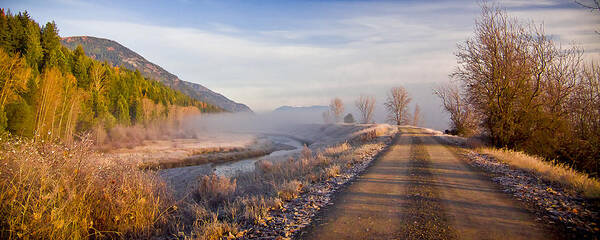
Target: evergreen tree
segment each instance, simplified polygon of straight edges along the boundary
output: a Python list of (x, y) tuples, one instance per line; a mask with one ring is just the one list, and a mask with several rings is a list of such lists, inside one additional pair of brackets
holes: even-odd
[(14, 15), (0, 8), (0, 131), (7, 130), (14, 134), (29, 137), (35, 132), (41, 133), (40, 138), (60, 138), (68, 143), (76, 132), (92, 131), (104, 128), (108, 129), (117, 124), (129, 125), (162, 119), (167, 119), (173, 106), (195, 107), (204, 112), (219, 112), (219, 108), (193, 99), (154, 80), (144, 78), (140, 72), (110, 66), (86, 56), (83, 47), (79, 46), (72, 51), (61, 45), (57, 25), (53, 22), (46, 23), (43, 28), (30, 18), (29, 14), (25, 12)]
[(42, 30), (41, 39), (41, 44), (43, 52), (43, 67), (46, 68), (56, 65), (58, 60), (58, 53), (60, 46), (60, 38), (58, 35), (58, 30), (54, 22), (48, 22)]
[(117, 105), (117, 114), (116, 114), (118, 122), (121, 124), (125, 125), (129, 125), (130, 123), (129, 108), (127, 102), (123, 96), (121, 95), (119, 98)]
[(352, 114), (348, 113), (344, 118), (344, 123), (354, 123), (355, 121), (355, 120)]

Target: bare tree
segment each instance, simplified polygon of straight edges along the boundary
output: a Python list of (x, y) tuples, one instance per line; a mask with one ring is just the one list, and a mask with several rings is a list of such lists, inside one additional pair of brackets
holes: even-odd
[(423, 120), (422, 118), (420, 106), (417, 104), (416, 103), (415, 108), (413, 114), (413, 120), (412, 122), (413, 126), (421, 126), (423, 124)]
[(404, 87), (396, 87), (391, 89), (387, 96), (387, 100), (384, 105), (388, 113), (388, 122), (393, 124), (400, 125), (404, 124), (408, 121), (409, 117), (408, 110), (408, 105), (410, 102), (412, 100), (407, 91)]
[(499, 147), (521, 147), (526, 145), (531, 153), (549, 156), (553, 154), (548, 146), (556, 146), (561, 143), (551, 141), (557, 140), (556, 131), (566, 125), (566, 104), (569, 96), (573, 90), (581, 55), (577, 48), (565, 49), (558, 47), (545, 34), (542, 26), (531, 24), (524, 24), (509, 16), (499, 7), (483, 5), (482, 14), (475, 24), (475, 36), (459, 46), (457, 56), (459, 65), (451, 76), (464, 87), (465, 98), (481, 118), (482, 125), (489, 135), (493, 144)]
[(333, 115), (335, 122), (340, 122), (342, 118), (342, 116), (344, 112), (344, 105), (341, 99), (336, 97), (337, 98), (332, 99), (330, 105), (329, 104), (330, 110), (330, 111)]
[(461, 95), (458, 86), (454, 84), (445, 84), (447, 85), (442, 85), (434, 89), (434, 93), (441, 98), (444, 110), (450, 114), (451, 126), (452, 132), (462, 136), (470, 136), (476, 131), (477, 125), (477, 120), (469, 104)]
[(600, 159), (597, 157), (600, 156), (600, 65), (596, 63), (592, 62), (589, 64), (584, 65), (577, 83), (574, 94), (572, 94), (568, 102), (568, 106), (570, 122), (573, 127), (574, 140), (570, 142), (577, 142), (576, 147), (577, 151), (570, 151), (569, 156), (577, 160), (577, 165), (589, 171), (598, 173), (600, 170)]
[(374, 96), (368, 96), (362, 95), (356, 100), (355, 105), (360, 112), (361, 116), (361, 123), (366, 124), (372, 122), (373, 118), (373, 115), (376, 101)]
[(470, 120), (473, 109), (483, 130), (493, 145), (522, 150), (528, 153), (564, 162), (582, 170), (597, 174), (599, 170), (600, 162), (597, 157), (600, 153), (600, 137), (599, 130), (600, 108), (596, 99), (600, 95), (597, 82), (599, 66), (582, 67), (582, 50), (577, 47), (562, 48), (544, 33), (543, 26), (530, 23), (522, 23), (517, 19), (510, 17), (500, 7), (483, 5), (481, 17), (475, 23), (474, 37), (460, 45), (456, 55), (458, 66), (450, 76), (463, 87), (460, 91), (455, 89), (445, 92), (439, 89), (438, 94), (445, 102), (445, 108), (450, 112), (453, 123), (457, 129), (466, 128), (465, 119)]

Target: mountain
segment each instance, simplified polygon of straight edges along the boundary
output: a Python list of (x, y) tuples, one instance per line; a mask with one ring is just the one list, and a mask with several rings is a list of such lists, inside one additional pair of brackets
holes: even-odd
[(273, 119), (277, 119), (288, 124), (304, 124), (323, 123), (323, 112), (328, 111), (330, 107), (324, 106), (315, 105), (313, 106), (304, 106), (300, 107), (294, 106), (282, 106), (277, 108), (270, 113), (270, 117)]
[(312, 105), (314, 106), (304, 106), (300, 107), (290, 106), (282, 106), (275, 109), (274, 112), (317, 112), (321, 113), (329, 110), (329, 106)]
[(224, 96), (209, 89), (199, 84), (189, 82), (181, 80), (175, 75), (170, 73), (161, 67), (147, 60), (140, 55), (133, 51), (112, 40), (87, 36), (78, 36), (74, 37), (66, 37), (61, 39), (61, 43), (68, 48), (73, 50), (80, 44), (87, 55), (97, 60), (106, 61), (115, 66), (121, 66), (131, 70), (139, 70), (145, 76), (159, 81), (170, 87), (196, 99), (219, 107), (227, 111), (234, 112), (253, 112), (246, 105), (232, 101)]

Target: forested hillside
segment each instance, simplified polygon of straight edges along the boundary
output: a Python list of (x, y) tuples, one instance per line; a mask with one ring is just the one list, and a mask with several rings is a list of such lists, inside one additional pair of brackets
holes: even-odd
[(167, 71), (161, 67), (147, 60), (142, 56), (122, 45), (112, 40), (87, 36), (80, 36), (76, 37), (66, 37), (61, 39), (61, 43), (68, 48), (74, 50), (80, 45), (85, 51), (86, 55), (100, 61), (106, 61), (114, 66), (120, 66), (134, 71), (139, 70), (143, 76), (154, 79), (197, 100), (209, 103), (230, 112), (252, 112), (249, 107), (243, 104), (235, 102), (222, 95), (211, 90), (199, 84), (181, 80), (175, 75)]
[(145, 78), (138, 72), (112, 66), (106, 62), (101, 62), (86, 56), (82, 48), (78, 47), (73, 51), (61, 45), (56, 24), (51, 22), (41, 26), (29, 17), (27, 12), (15, 14), (0, 9), (0, 131), (8, 131), (19, 136), (47, 139), (59, 138), (67, 142), (72, 140), (77, 133), (106, 131), (116, 126), (147, 125), (157, 121), (181, 118), (182, 115), (204, 112), (217, 112), (222, 110), (210, 104), (196, 100), (157, 81)]

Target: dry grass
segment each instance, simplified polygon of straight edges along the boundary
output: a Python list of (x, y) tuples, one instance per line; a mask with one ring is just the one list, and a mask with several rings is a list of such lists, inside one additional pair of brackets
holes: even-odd
[(261, 172), (262, 173), (268, 173), (272, 171), (273, 169), (273, 164), (271, 161), (265, 160), (260, 160), (256, 162), (255, 161), (256, 170)]
[(293, 199), (297, 197), (300, 192), (302, 188), (302, 183), (296, 180), (292, 180), (285, 183), (280, 186), (277, 192), (277, 194), (280, 199), (284, 201), (288, 201)]
[[(359, 163), (353, 159), (361, 159), (360, 155), (375, 148), (380, 148), (383, 143), (353, 146), (348, 143), (344, 143), (324, 149), (328, 154), (322, 152), (314, 153), (306, 146), (297, 158), (291, 158), (285, 161), (260, 161), (256, 163), (257, 171), (239, 175), (232, 179), (213, 176), (201, 178), (196, 189), (203, 189), (200, 194), (195, 194), (197, 203), (202, 206), (202, 216), (197, 218), (203, 224), (195, 224), (194, 236), (203, 239), (212, 239), (234, 235), (238, 229), (231, 229), (232, 226), (244, 225), (244, 222), (260, 223), (264, 222), (269, 210), (282, 207), (282, 202), (293, 200), (298, 197), (304, 188), (310, 183), (325, 180), (329, 178), (338, 176), (354, 164)], [(221, 199), (213, 204), (208, 204), (204, 199)], [(231, 186), (235, 184), (236, 190)]]
[(243, 216), (247, 219), (257, 223), (265, 217), (266, 217), (270, 209), (279, 208), (282, 206), (281, 200), (277, 198), (269, 197), (258, 195), (258, 196), (241, 197), (237, 201), (243, 209)]
[(192, 152), (191, 150), (191, 155), (195, 155), (213, 153), (224, 153), (235, 152), (239, 152), (247, 150), (246, 148), (240, 147), (233, 147), (223, 146), (221, 147), (207, 147), (196, 149), (195, 148)]
[(359, 136), (360, 141), (365, 142), (370, 141), (376, 138), (377, 136), (377, 130), (370, 130), (372, 131), (364, 132), (366, 133), (360, 135), (360, 138)]
[(325, 172), (328, 177), (336, 177), (340, 175), (341, 171), (341, 169), (339, 165), (333, 165), (325, 169)]
[(234, 237), (238, 232), (238, 227), (235, 222), (231, 222), (219, 220), (218, 214), (212, 214), (208, 220), (198, 219), (194, 224), (194, 229), (191, 238), (196, 239), (217, 240), (221, 239), (225, 236), (229, 236)]
[(198, 184), (193, 193), (198, 200), (208, 203), (210, 205), (216, 204), (232, 198), (236, 192), (237, 186), (237, 180), (215, 175), (208, 176), (204, 176), (199, 179)]
[[(305, 146), (299, 157), (277, 162), (263, 161), (257, 163), (258, 171), (229, 178), (214, 176), (206, 176), (199, 179), (188, 198), (174, 202), (163, 180), (152, 171), (139, 170), (140, 162), (130, 159), (126, 162), (94, 151), (90, 141), (78, 142), (72, 145), (64, 145), (1, 137), (0, 145), (0, 239), (30, 239), (149, 238), (172, 236), (179, 238), (217, 239), (238, 234), (239, 225), (248, 221), (258, 223), (264, 220), (270, 209), (282, 207), (282, 202), (296, 198), (307, 184), (326, 179), (342, 172), (352, 163), (348, 157), (354, 154), (357, 148), (347, 143), (334, 146), (327, 150), (330, 154), (314, 153)], [(133, 139), (146, 138), (132, 133), (121, 137)], [(235, 149), (230, 149), (231, 153), (244, 153)], [(121, 133), (110, 133), (115, 136)]]
[(161, 234), (161, 229), (165, 229), (173, 204), (169, 199), (164, 182), (155, 173), (139, 171), (135, 164), (121, 162), (116, 159), (105, 158), (91, 150), (91, 141), (84, 141), (69, 145), (37, 142), (7, 137), (0, 139), (0, 158), (2, 162), (0, 166), (0, 239), (20, 239), (24, 238), (47, 239), (126, 238), (146, 238), (156, 234)]
[(242, 151), (238, 150), (234, 150), (222, 153), (221, 152), (215, 153), (210, 153), (198, 155), (193, 156), (181, 159), (164, 159), (159, 161), (147, 162), (142, 163), (138, 166), (142, 169), (154, 169), (152, 170), (180, 167), (199, 165), (209, 163), (217, 163), (228, 162), (243, 159), (253, 158), (267, 155), (273, 151), (272, 149), (247, 149)]
[(487, 148), (481, 148), (477, 150), (483, 154), (488, 154), (505, 163), (511, 166), (537, 174), (546, 180), (558, 183), (582, 193), (585, 197), (592, 198), (600, 198), (600, 180), (590, 177), (586, 174), (578, 172), (566, 165), (553, 162), (544, 161), (543, 159), (525, 154), (525, 153), (508, 150), (504, 150)]
[(329, 156), (338, 156), (346, 152), (351, 149), (351, 147), (347, 142), (343, 142), (345, 143), (340, 144), (330, 147), (324, 149), (323, 153)]

